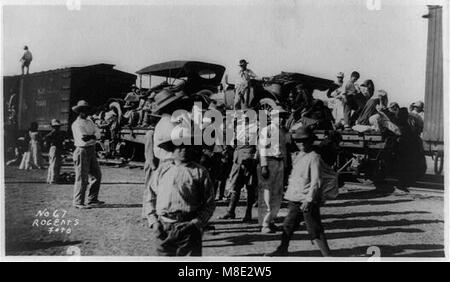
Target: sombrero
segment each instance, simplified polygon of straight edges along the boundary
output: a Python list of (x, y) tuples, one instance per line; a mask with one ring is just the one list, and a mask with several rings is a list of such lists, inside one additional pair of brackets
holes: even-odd
[(61, 126), (61, 125), (60, 121), (56, 119), (52, 119), (51, 122), (51, 126)]
[(165, 140), (161, 142), (158, 146), (167, 151), (174, 151), (176, 147), (184, 145), (193, 146), (191, 145), (196, 145), (194, 141), (199, 138), (203, 138), (202, 134), (192, 134), (193, 129), (191, 128), (178, 127), (174, 127), (170, 135), (166, 135), (166, 136)]
[(79, 113), (83, 108), (86, 112), (87, 111), (90, 109), (90, 105), (84, 100), (79, 100), (81, 101), (78, 101), (77, 105), (75, 105), (72, 109), (74, 112)]
[(250, 64), (244, 59), (241, 59), (239, 62), (239, 66)]

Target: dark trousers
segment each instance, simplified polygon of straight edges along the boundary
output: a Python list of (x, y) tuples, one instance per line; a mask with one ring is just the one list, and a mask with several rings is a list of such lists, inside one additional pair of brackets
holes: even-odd
[(288, 213), (283, 223), (283, 229), (281, 247), (287, 249), (291, 238), (294, 232), (298, 227), (301, 221), (305, 221), (306, 227), (309, 234), (311, 240), (318, 239), (320, 238), (320, 235), (324, 233), (324, 230), (321, 222), (320, 213), (320, 209), (319, 204), (313, 203), (310, 207), (309, 212), (302, 212), (301, 208), (301, 202), (288, 202)]
[(24, 75), (25, 73), (25, 67), (26, 69), (26, 74), (30, 74), (29, 73), (29, 67), (31, 62), (25, 61), (24, 60), (21, 66), (22, 71), (22, 75)]
[(344, 121), (345, 125), (349, 126), (353, 126), (354, 121), (352, 118), (352, 110), (356, 110), (357, 108), (357, 106), (354, 95), (348, 95), (345, 100), (343, 104), (344, 108)]
[(246, 159), (248, 160), (243, 160), (239, 163), (234, 163), (230, 173), (230, 177), (227, 184), (228, 188), (231, 193), (230, 203), (228, 212), (231, 214), (235, 214), (235, 209), (239, 201), (240, 197), (241, 189), (245, 186), (247, 190), (247, 209), (251, 209), (255, 201), (256, 197), (257, 175), (256, 169), (256, 165), (255, 161), (251, 159)]
[(229, 159), (224, 160), (222, 153), (214, 153), (212, 159), (212, 169), (210, 174), (211, 178), (215, 180), (215, 193), (220, 199), (224, 197), (227, 180), (228, 176), (230, 173), (232, 165), (231, 164), (228, 160)]
[(181, 222), (169, 223), (161, 222), (163, 226), (163, 230), (162, 234), (158, 234), (157, 239), (158, 246), (157, 248), (157, 252), (159, 256), (202, 256), (202, 234), (200, 230), (194, 226), (190, 225), (187, 228), (185, 222)]

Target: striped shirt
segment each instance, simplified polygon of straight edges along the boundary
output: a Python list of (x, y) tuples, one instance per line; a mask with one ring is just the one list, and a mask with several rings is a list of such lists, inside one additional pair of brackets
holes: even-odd
[(191, 221), (201, 228), (205, 225), (211, 217), (215, 209), (214, 194), (214, 188), (212, 182), (206, 169), (200, 165), (194, 162), (189, 163), (171, 164), (158, 167), (150, 182), (150, 190), (145, 203), (146, 207), (145, 210), (148, 211), (147, 217), (150, 225), (157, 221), (158, 216), (163, 216), (166, 214), (176, 213), (189, 214), (195, 213), (196, 217)]

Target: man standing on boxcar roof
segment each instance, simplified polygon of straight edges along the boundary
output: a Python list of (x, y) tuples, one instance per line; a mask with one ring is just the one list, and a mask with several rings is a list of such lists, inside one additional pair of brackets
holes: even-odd
[[(100, 132), (93, 122), (87, 118), (90, 108), (89, 104), (85, 100), (81, 100), (71, 109), (79, 115), (72, 125), (72, 130), (74, 141), (76, 148), (73, 155), (75, 171), (74, 195), (73, 204), (75, 208), (82, 209), (86, 209), (103, 204), (105, 203), (98, 200), (101, 178), (101, 171), (97, 160), (95, 148), (96, 140), (100, 138)], [(87, 205), (84, 204), (86, 191), (89, 184), (89, 175), (96, 179), (90, 184), (87, 201)]]
[(20, 62), (22, 62), (21, 68), (22, 70), (22, 75), (24, 75), (24, 70), (26, 67), (27, 71), (26, 73), (29, 74), (29, 67), (33, 58), (32, 55), (33, 54), (29, 51), (28, 46), (24, 46), (24, 49), (25, 51), (23, 55), (20, 60)]

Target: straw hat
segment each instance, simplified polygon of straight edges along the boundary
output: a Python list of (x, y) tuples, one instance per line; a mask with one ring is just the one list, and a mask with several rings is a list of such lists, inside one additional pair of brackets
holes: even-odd
[(241, 59), (239, 62), (239, 66), (248, 65), (249, 64), (245, 59)]
[(61, 126), (61, 125), (60, 121), (56, 119), (52, 119), (50, 124), (52, 125), (50, 126)]
[(162, 141), (158, 146), (163, 149), (170, 152), (170, 151), (174, 151), (176, 147), (186, 144), (195, 145), (194, 141), (198, 138), (202, 138), (202, 135), (193, 135), (192, 132), (191, 128), (177, 128), (179, 129), (178, 134), (176, 133), (168, 135), (165, 136), (165, 140)]
[(73, 111), (77, 113), (78, 113), (83, 110), (86, 111), (88, 111), (90, 109), (90, 105), (84, 100), (79, 100), (81, 101), (78, 101), (77, 105), (73, 107), (72, 108)]

